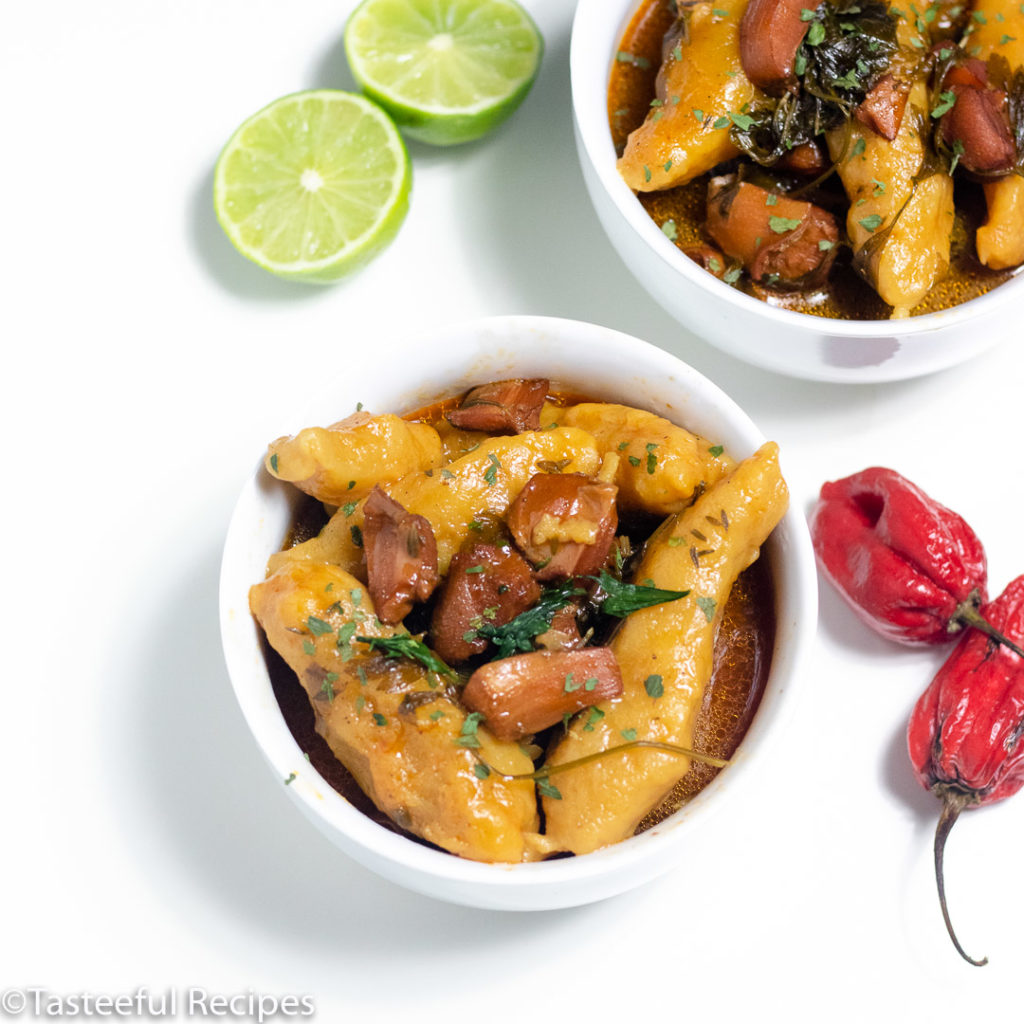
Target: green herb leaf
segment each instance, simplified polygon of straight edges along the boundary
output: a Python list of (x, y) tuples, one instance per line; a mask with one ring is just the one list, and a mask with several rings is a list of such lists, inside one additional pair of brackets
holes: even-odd
[(719, 444), (708, 447), (708, 452), (714, 457), (719, 457), (723, 454), (724, 450), (724, 446)]
[(353, 524), (350, 528), (350, 535), (354, 545), (359, 548), (363, 548), (364, 544), (363, 540), (362, 531), (358, 525)]
[(956, 102), (956, 92), (949, 90), (940, 93), (938, 97), (939, 101), (935, 107), (931, 110), (931, 116), (934, 120), (940, 118), (954, 106)]
[(269, 461), (271, 468), (274, 473), (278, 472), (278, 453), (273, 453), (270, 457)]
[(648, 696), (655, 699), (662, 697), (664, 693), (663, 682), (662, 677), (657, 674), (652, 674), (647, 677), (644, 684)]
[(866, 230), (873, 233), (883, 222), (883, 217), (878, 214), (873, 214), (861, 219), (857, 222)]
[(561, 800), (562, 796), (559, 790), (551, 783), (547, 777), (543, 777), (536, 780), (536, 786), (541, 795), (552, 799)]
[(493, 452), (488, 454), (488, 459), (491, 464), (484, 474), (484, 479), (488, 486), (494, 486), (497, 481), (497, 472), (501, 468), (501, 464), (497, 456)]
[(333, 632), (333, 627), (328, 623), (322, 619), (310, 615), (307, 620), (306, 626), (314, 636), (320, 636)]
[(372, 717), (375, 724), (381, 727), (387, 725), (387, 721), (386, 717), (382, 714), (378, 712), (374, 712)]
[(478, 726), (484, 717), (480, 712), (471, 712), (466, 717), (460, 730), (460, 735), (456, 738), (455, 743), (460, 746), (471, 748), (477, 748), (481, 745), (477, 733)]
[(488, 778), (490, 774), (490, 770), (486, 764), (478, 763), (474, 765), (473, 771), (476, 777), (481, 780)]
[(772, 231), (779, 234), (794, 230), (800, 225), (801, 219), (786, 218), (773, 215), (769, 217), (769, 225)]
[(819, 21), (814, 21), (811, 25), (805, 38), (807, 45), (814, 47), (824, 41), (826, 34), (824, 25)]
[(621, 736), (628, 742), (632, 742), (636, 740), (637, 736), (637, 730), (634, 728), (628, 728), (620, 731)]
[(677, 600), (687, 596), (690, 591), (674, 591), (626, 583), (613, 576), (605, 569), (595, 578), (607, 596), (600, 603), (601, 612), (622, 619), (637, 610)]
[(556, 586), (545, 588), (536, 604), (500, 627), (485, 623), (476, 630), (477, 635), (492, 643), (497, 651), (496, 657), (501, 658), (509, 657), (516, 653), (533, 651), (535, 638), (550, 628), (554, 614), (569, 604), (573, 597), (582, 595), (586, 592), (574, 586), (570, 579)]
[(425, 644), (407, 633), (384, 637), (375, 637), (355, 636), (356, 640), (369, 646), (372, 651), (380, 652), (387, 658), (407, 658), (418, 662), (433, 672), (453, 677), (457, 674)]
[(697, 108), (691, 108), (691, 111), (695, 119), (699, 122), (703, 122), (704, 118), (704, 110)]
[(708, 623), (712, 622), (714, 618), (716, 607), (716, 603), (713, 598), (703, 597), (698, 597), (696, 600), (697, 605), (704, 614)]
[(583, 727), (583, 731), (594, 731), (594, 724), (602, 719), (605, 715), (604, 711), (596, 707), (591, 707), (586, 721)]
[(665, 236), (672, 241), (677, 240), (678, 233), (675, 221), (673, 219), (669, 219), (662, 224), (661, 229)]
[(315, 643), (309, 639), (303, 641), (303, 650), (306, 655), (314, 655), (316, 651)]

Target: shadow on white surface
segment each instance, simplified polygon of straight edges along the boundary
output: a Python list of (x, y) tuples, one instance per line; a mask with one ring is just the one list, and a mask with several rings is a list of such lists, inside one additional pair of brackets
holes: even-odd
[[(449, 905), (406, 891), (360, 867), (332, 845), (290, 805), (283, 782), (274, 779), (247, 730), (223, 666), (217, 623), (218, 550), (210, 548), (184, 566), (178, 579), (151, 608), (148, 635), (140, 638), (140, 661), (127, 675), (139, 684), (122, 696), (107, 724), (119, 747), (117, 763), (111, 763), (111, 781), (123, 819), (119, 823), (131, 859), (161, 879), (161, 892), (173, 911), (187, 915), (192, 926), (219, 946), (245, 938), (238, 954), (268, 961), (251, 967), (268, 969), (283, 947), (299, 951), (318, 969), (342, 955), (348, 958), (347, 978), (357, 964), (412, 963), (426, 973), (478, 944), (511, 948), (540, 927), (552, 938), (588, 910), (525, 914), (484, 912)], [(426, 934), (444, 935), (443, 946), (423, 942)]]

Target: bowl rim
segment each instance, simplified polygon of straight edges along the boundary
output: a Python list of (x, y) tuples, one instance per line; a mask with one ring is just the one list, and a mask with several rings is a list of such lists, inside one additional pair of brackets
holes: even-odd
[[(416, 882), (428, 878), (489, 892), (558, 887), (604, 876), (611, 864), (619, 875), (650, 859), (654, 848), (673, 850), (672, 833), (698, 814), (704, 819), (724, 803), (722, 789), (735, 789), (738, 772), (731, 770), (749, 760), (771, 732), (774, 739), (792, 713), (794, 685), (813, 645), (817, 615), (817, 577), (808, 529), (793, 501), (769, 542), (774, 547), (773, 574), (776, 591), (776, 642), (764, 696), (773, 690), (770, 711), (756, 713), (729, 767), (680, 810), (640, 835), (583, 856), (528, 863), (492, 864), (471, 861), (422, 845), (378, 825), (338, 794), (306, 761), (274, 699), (255, 623), (248, 611), (247, 591), (261, 576), (248, 574), (256, 554), (266, 561), (268, 537), (252, 537), (274, 516), (288, 515), (299, 493), (268, 476), (261, 459), (244, 485), (230, 519), (221, 564), (219, 603), (222, 644), (231, 685), (250, 731), (278, 780), (295, 773), (287, 787), (290, 797), (348, 853), (361, 863), (408, 887), (457, 902), (494, 907), (487, 899), (451, 890), (440, 892)], [(557, 364), (561, 357), (542, 351), (553, 335), (570, 350), (575, 339), (597, 340), (615, 355), (607, 358), (622, 368), (641, 364), (647, 377), (662, 377), (680, 398), (704, 401), (741, 441), (740, 447), (754, 449), (765, 439), (746, 413), (714, 383), (674, 355), (632, 335), (576, 320), (538, 316), (498, 316), (434, 328), (402, 343), (411, 352), (436, 351), (431, 342), (458, 336), (465, 349), (477, 338), (482, 352), (496, 334), (530, 340), (528, 362)], [(317, 402), (341, 410), (353, 394), (350, 368), (323, 384)], [(564, 899), (521, 909), (575, 905), (613, 893), (607, 892), (593, 897)], [(449, 394), (460, 390), (459, 380), (452, 377)], [(635, 395), (632, 404), (646, 405)]]
[(578, 135), (591, 166), (605, 192), (623, 218), (659, 261), (697, 286), (747, 314), (761, 315), (783, 329), (826, 331), (833, 337), (886, 338), (897, 333), (904, 339), (954, 327), (996, 311), (1018, 298), (1024, 283), (1024, 267), (986, 293), (949, 308), (893, 320), (843, 320), (782, 308), (743, 293), (708, 273), (683, 254), (647, 214), (616, 169), (616, 157), (607, 120), (607, 84), (619, 40), (637, 9), (647, 0), (578, 0), (570, 34), (570, 81), (573, 116)]

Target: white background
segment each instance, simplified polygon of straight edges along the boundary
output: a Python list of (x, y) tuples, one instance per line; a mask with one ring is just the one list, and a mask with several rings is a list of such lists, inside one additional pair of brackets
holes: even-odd
[(3, 341), (3, 669), (0, 711), (0, 988), (42, 986), (56, 993), (132, 991), (135, 986), (310, 994), (323, 1021), (590, 1019), (751, 1020), (774, 1008), (797, 1021), (1019, 1018), (1024, 797), (964, 816), (949, 842), (946, 879), (955, 921), (967, 950), (992, 958), (981, 971), (959, 961), (945, 936), (934, 890), (929, 848), (939, 803), (912, 780), (904, 751), (905, 718), (942, 656), (899, 648), (866, 634), (829, 590), (823, 590), (817, 650), (791, 727), (763, 760), (764, 785), (735, 798), (670, 875), (631, 894), (578, 910), (524, 915), (468, 911), (404, 892), (351, 863), (299, 816), (248, 735), (223, 669), (215, 608), (219, 553), (235, 497), (256, 459), (309, 386), (371, 349), (386, 374), (388, 339), (492, 313), (538, 313), (590, 320), (640, 336), (681, 356), (728, 391), (781, 446), (793, 497), (806, 510), (822, 482), (876, 463), (895, 467), (970, 519), (988, 547), (993, 592), (1024, 569), (1020, 514), (1023, 357), (1015, 341), (931, 378), (879, 387), (798, 383), (742, 365), (688, 334), (651, 303), (606, 241), (583, 191), (571, 136), (567, 57), (572, 0), (526, 0), (548, 42), (536, 88), (514, 119), (490, 139), (453, 151), (411, 145), (415, 179), (411, 212), (394, 246), (353, 280), (319, 290), (278, 281), (236, 256), (211, 215), (211, 172), (220, 147), (241, 120), (279, 95), (313, 86), (351, 87), (340, 40), (351, 0), (74, 0), (1, 7), (0, 330)]

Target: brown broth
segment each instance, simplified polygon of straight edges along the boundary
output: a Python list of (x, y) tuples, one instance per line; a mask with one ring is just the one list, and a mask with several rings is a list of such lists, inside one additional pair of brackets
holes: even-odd
[[(641, 0), (619, 44), (618, 51), (633, 55), (633, 61), (615, 61), (610, 74), (608, 94), (608, 118), (616, 152), (621, 154), (629, 134), (644, 121), (655, 95), (655, 82), (662, 57), (662, 38), (674, 20), (670, 0)], [(982, 295), (1010, 278), (1015, 271), (992, 271), (978, 262), (973, 238), (986, 213), (981, 186), (958, 178), (955, 187), (956, 219), (953, 234), (949, 272), (913, 311), (916, 315), (946, 309)], [(818, 316), (854, 320), (888, 319), (891, 310), (852, 268), (849, 247), (843, 247), (825, 287), (812, 293), (774, 291), (754, 286), (745, 275), (735, 286), (774, 305)], [(640, 193), (636, 196), (654, 222), (661, 225), (673, 219), (677, 230), (676, 245), (681, 249), (707, 243), (702, 230), (708, 174), (684, 185), (659, 192)], [(822, 187), (821, 204), (845, 210), (847, 204), (834, 174)]]
[[(742, 573), (731, 591), (715, 641), (713, 672), (695, 726), (694, 749), (719, 758), (730, 758), (748, 729), (762, 697), (770, 666), (775, 634), (775, 609), (771, 565), (763, 555)], [(310, 701), (298, 678), (261, 635), (265, 659), (275, 698), (293, 738), (325, 781), (356, 808), (382, 826), (425, 845), (432, 845), (403, 830), (373, 805), (315, 729), (315, 717)], [(721, 770), (695, 761), (664, 802), (643, 820), (636, 831), (642, 832), (675, 811), (705, 787)], [(305, 498), (299, 503), (285, 548), (316, 535), (328, 519), (323, 506), (313, 498)], [(407, 419), (441, 425), (444, 414), (455, 405), (458, 399), (441, 402), (406, 415)], [(557, 391), (548, 399), (562, 406), (589, 399)], [(471, 441), (483, 435), (459, 432)]]

